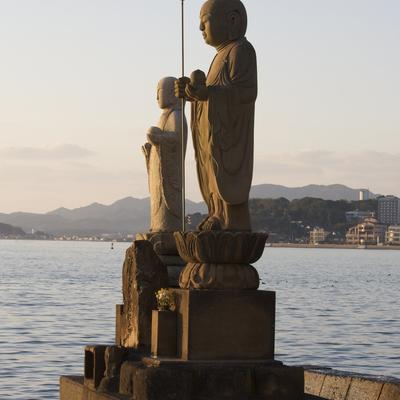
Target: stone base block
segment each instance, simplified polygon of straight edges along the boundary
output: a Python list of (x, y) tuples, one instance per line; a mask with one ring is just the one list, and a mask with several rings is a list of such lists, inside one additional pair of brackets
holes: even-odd
[(84, 369), (84, 384), (89, 388), (96, 389), (100, 384), (105, 372), (106, 367), (105, 364), (105, 353), (107, 346), (99, 345), (92, 346), (85, 346)]
[(165, 311), (153, 310), (152, 315), (152, 329), (151, 352), (152, 356), (157, 357), (176, 357), (176, 344), (177, 340), (176, 331), (176, 313), (172, 311)]
[(189, 290), (173, 289), (176, 306), (177, 316), (177, 357), (184, 360), (237, 360), (274, 359), (275, 307), (275, 292), (250, 290), (231, 291), (207, 290)]
[[(143, 359), (142, 363), (128, 362), (124, 363), (121, 371), (121, 392), (135, 399), (146, 400), (279, 400), (299, 400), (304, 398), (304, 373), (302, 368), (287, 367), (278, 362), (260, 361), (243, 362), (239, 361), (223, 362), (205, 362), (166, 360), (149, 359)], [(122, 382), (126, 382), (125, 387)]]

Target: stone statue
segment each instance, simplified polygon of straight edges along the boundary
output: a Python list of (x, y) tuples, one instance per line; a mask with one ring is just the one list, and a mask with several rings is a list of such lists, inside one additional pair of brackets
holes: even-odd
[(245, 37), (247, 26), (247, 16), (245, 8), (240, 0), (208, 0), (203, 5), (200, 14), (200, 26), (205, 42), (216, 49), (217, 53), (211, 65), (207, 76), (201, 71), (195, 71), (190, 78), (182, 77), (175, 84), (175, 94), (192, 102), (191, 124), (200, 188), (209, 211), (207, 218), (199, 225), (199, 230), (232, 230), (247, 231), (251, 230), (248, 202), (253, 170), (254, 112), (257, 93), (257, 66), (255, 50)]
[[(163, 111), (157, 125), (150, 128), (147, 134), (148, 141), (142, 148), (145, 155), (148, 174), (148, 178), (151, 206), (151, 225), (150, 232), (171, 232), (180, 230), (182, 226), (181, 181), (181, 165), (182, 153), (181, 149), (182, 137), (182, 123), (181, 119), (182, 113), (181, 101), (174, 96), (174, 83), (177, 79), (173, 77), (166, 77), (159, 81), (157, 89), (157, 98), (159, 106)], [(184, 133), (185, 147), (186, 150), (187, 127), (185, 119)]]

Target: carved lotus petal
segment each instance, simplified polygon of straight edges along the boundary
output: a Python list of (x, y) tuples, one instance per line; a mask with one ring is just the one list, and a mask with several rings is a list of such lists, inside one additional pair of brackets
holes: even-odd
[(228, 264), (240, 264), (245, 263), (247, 264), (256, 262), (262, 255), (268, 235), (267, 233), (259, 232), (223, 231), (198, 231), (194, 232), (175, 232), (174, 234), (179, 254), (187, 263), (205, 263)]

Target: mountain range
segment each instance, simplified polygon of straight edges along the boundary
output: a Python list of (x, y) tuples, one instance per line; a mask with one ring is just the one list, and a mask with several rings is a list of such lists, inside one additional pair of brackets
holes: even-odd
[[(110, 205), (105, 205), (97, 203), (93, 203), (87, 206), (73, 209), (59, 208), (44, 214), (17, 212), (9, 214), (0, 213), (0, 222), (22, 228), (26, 232), (36, 230), (58, 235), (86, 235), (113, 234), (117, 233), (124, 234), (147, 231), (149, 226), (149, 198), (139, 199), (128, 197), (117, 201)], [(353, 189), (343, 185), (311, 185), (293, 188), (278, 185), (265, 184), (253, 186), (250, 193), (250, 198), (277, 198), (284, 197), (290, 200), (307, 197), (314, 197), (326, 200), (358, 200), (359, 189)], [(197, 203), (187, 199), (186, 204), (186, 214), (206, 213), (206, 207), (203, 202)]]

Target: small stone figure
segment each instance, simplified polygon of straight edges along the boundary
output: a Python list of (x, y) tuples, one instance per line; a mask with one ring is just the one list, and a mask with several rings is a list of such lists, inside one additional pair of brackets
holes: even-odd
[(192, 113), (191, 124), (198, 176), (201, 191), (209, 210), (209, 215), (198, 227), (202, 230), (234, 230), (247, 231), (251, 230), (248, 203), (253, 171), (254, 111), (257, 94), (257, 66), (255, 50), (245, 37), (247, 26), (247, 16), (245, 8), (240, 0), (208, 0), (203, 5), (200, 14), (200, 26), (205, 42), (216, 49), (217, 53), (211, 65), (205, 82), (203, 81), (201, 71), (195, 71), (190, 80), (184, 76), (175, 83), (175, 94), (192, 102)]
[[(182, 223), (181, 209), (182, 211), (181, 196), (182, 185), (181, 178), (182, 140), (182, 112), (181, 101), (174, 96), (174, 84), (176, 77), (166, 77), (159, 81), (157, 89), (157, 100), (160, 107), (163, 111), (157, 126), (152, 126), (148, 131), (147, 135), (148, 141), (142, 148), (146, 158), (151, 206), (151, 223), (150, 232), (173, 232), (181, 229)], [(186, 118), (184, 128), (184, 145), (186, 150), (187, 130)]]

